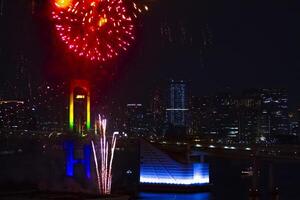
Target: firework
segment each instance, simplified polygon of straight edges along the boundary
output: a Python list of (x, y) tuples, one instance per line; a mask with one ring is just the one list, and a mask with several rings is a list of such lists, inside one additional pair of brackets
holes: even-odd
[[(97, 152), (95, 145), (93, 141), (91, 142), (92, 144), (94, 159), (96, 171), (98, 188), (100, 193), (106, 195), (111, 193), (112, 173), (112, 166), (114, 155), (115, 148), (116, 144), (116, 139), (117, 133), (113, 134), (111, 142), (109, 144), (106, 134), (106, 119), (102, 119), (100, 115), (99, 114), (98, 122), (98, 126), (97, 131), (98, 129), (99, 143), (100, 147)], [(100, 153), (100, 159), (99, 157), (98, 159), (99, 155)]]
[(142, 14), (148, 11), (149, 11), (149, 7), (146, 5), (139, 2), (139, 3), (135, 1), (131, 1), (130, 3), (131, 3), (133, 9), (132, 10), (132, 15), (136, 18), (137, 18)]
[(88, 59), (103, 62), (109, 60), (127, 50), (135, 38), (134, 35), (134, 29), (135, 29), (132, 17), (125, 7), (125, 3), (121, 0), (56, 0), (53, 6), (52, 17), (55, 23), (55, 27), (58, 35), (71, 51), (81, 57), (85, 57)]

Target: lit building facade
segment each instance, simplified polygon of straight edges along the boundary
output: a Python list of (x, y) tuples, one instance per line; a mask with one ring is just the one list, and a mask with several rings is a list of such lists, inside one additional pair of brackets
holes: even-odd
[(188, 96), (188, 87), (186, 82), (184, 81), (176, 81), (172, 80), (169, 84), (168, 93), (168, 106), (166, 109), (166, 114), (167, 122), (173, 125), (174, 126), (187, 126), (188, 124), (188, 113), (189, 109)]
[(260, 131), (261, 137), (263, 137), (267, 139), (271, 139), (279, 135), (285, 135), (289, 134), (289, 127), (288, 106), (288, 102), (287, 91), (284, 89), (262, 89), (261, 92), (262, 108), (260, 118)]
[(151, 122), (150, 117), (151, 117), (151, 113), (148, 114), (145, 107), (141, 104), (137, 103), (133, 103), (131, 104), (127, 104), (126, 107), (126, 131), (129, 135), (130, 136), (142, 136), (146, 134), (148, 134)]
[(218, 134), (223, 137), (226, 138), (226, 137), (233, 138), (237, 137), (239, 134), (239, 123), (236, 110), (237, 100), (236, 96), (235, 98), (231, 93), (221, 93), (215, 96), (215, 106), (214, 113), (217, 117), (214, 117), (216, 126), (218, 127)]

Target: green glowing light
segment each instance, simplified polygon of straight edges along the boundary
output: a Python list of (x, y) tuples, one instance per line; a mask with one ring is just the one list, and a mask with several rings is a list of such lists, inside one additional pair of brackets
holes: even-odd
[(87, 130), (90, 130), (91, 126), (90, 115), (91, 115), (90, 108), (90, 95), (88, 92), (87, 99), (87, 121), (86, 126)]
[(73, 130), (74, 128), (74, 102), (73, 95), (74, 97), (73, 91), (71, 91), (70, 98), (69, 113), (69, 126), (70, 130)]

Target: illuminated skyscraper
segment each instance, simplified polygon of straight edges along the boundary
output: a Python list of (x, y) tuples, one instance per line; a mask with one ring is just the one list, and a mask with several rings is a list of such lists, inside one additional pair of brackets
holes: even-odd
[(187, 124), (187, 120), (188, 116), (187, 114), (189, 110), (188, 107), (188, 97), (187, 84), (185, 81), (181, 80), (182, 81), (177, 81), (171, 80), (170, 85), (169, 83), (168, 98), (168, 106), (166, 110), (167, 120), (167, 122), (175, 126), (186, 126)]
[(287, 91), (284, 89), (261, 89), (262, 110), (260, 122), (261, 135), (265, 137), (270, 139), (274, 136), (279, 135), (286, 135), (289, 133), (288, 112), (288, 98)]

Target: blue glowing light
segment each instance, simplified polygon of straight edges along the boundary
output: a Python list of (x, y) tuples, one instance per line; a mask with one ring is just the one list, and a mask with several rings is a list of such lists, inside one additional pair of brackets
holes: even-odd
[(74, 175), (74, 165), (77, 164), (81, 164), (84, 166), (85, 174), (87, 178), (91, 178), (91, 146), (89, 145), (84, 145), (83, 150), (84, 158), (80, 159), (75, 159), (74, 156), (74, 143), (71, 141), (67, 141), (64, 143), (64, 147), (66, 154), (66, 175), (69, 176), (73, 177)]
[(141, 146), (141, 153), (142, 157), (140, 167), (140, 183), (153, 184), (164, 184), (187, 185), (201, 185), (209, 183), (209, 168), (208, 164), (204, 163), (183, 164), (176, 161), (172, 159), (165, 153), (154, 147), (148, 143), (143, 143)]
[(159, 199), (160, 200), (197, 200), (206, 200), (211, 199), (211, 194), (209, 193), (197, 193), (189, 194), (183, 193), (185, 194), (177, 193), (150, 193), (142, 192), (140, 193), (139, 194), (139, 199), (155, 200)]

